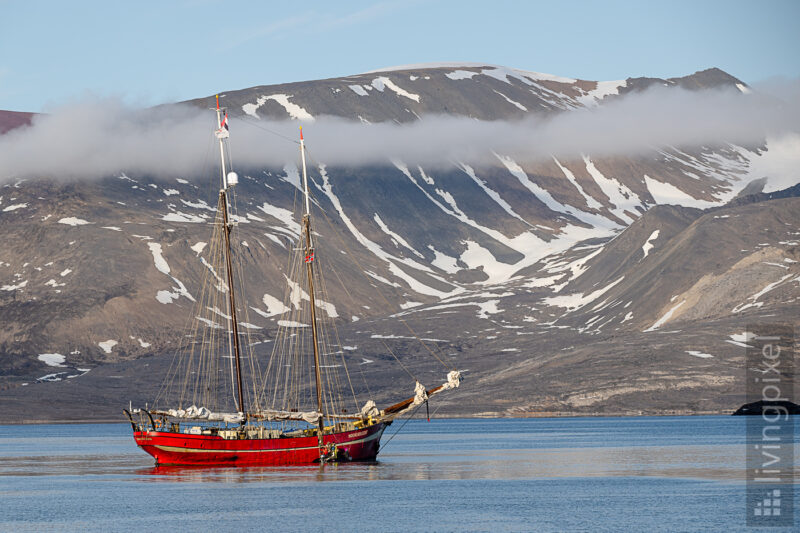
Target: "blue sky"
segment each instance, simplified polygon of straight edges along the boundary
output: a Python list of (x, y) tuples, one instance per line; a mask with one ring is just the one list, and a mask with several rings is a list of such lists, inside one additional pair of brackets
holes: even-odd
[(800, 0), (556, 1), (460, 0), (354, 1), (229, 1), (183, 0), (155, 2), (0, 0), (0, 110), (43, 111), (92, 95), (121, 98), (130, 105), (145, 106), (187, 99), (250, 86), (343, 76), (395, 65), (448, 61), (484, 62), (584, 79), (609, 80), (640, 76), (673, 77), (716, 66), (751, 84), (774, 76), (800, 78)]

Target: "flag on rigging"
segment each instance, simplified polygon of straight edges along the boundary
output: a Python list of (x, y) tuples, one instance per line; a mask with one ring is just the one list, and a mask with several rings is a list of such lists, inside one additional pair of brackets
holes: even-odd
[(230, 137), (228, 122), (227, 111), (225, 111), (222, 120), (221, 120), (219, 129), (215, 131), (217, 138), (222, 139)]
[(312, 250), (308, 255), (305, 256), (305, 263), (309, 263), (313, 262), (314, 258), (314, 254)]

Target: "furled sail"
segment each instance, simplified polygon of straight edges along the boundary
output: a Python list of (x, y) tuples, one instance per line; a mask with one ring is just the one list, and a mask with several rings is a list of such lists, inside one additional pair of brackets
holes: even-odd
[(224, 413), (214, 412), (204, 407), (199, 407), (193, 405), (185, 409), (149, 410), (152, 415), (164, 415), (176, 418), (215, 421), (221, 421), (229, 423), (240, 423), (245, 420), (243, 413)]
[[(245, 417), (243, 413), (222, 413), (214, 412), (204, 407), (198, 407), (193, 405), (185, 409), (171, 409), (163, 411), (157, 410), (150, 410), (151, 414), (158, 415), (167, 415), (175, 418), (204, 420), (213, 421), (221, 421), (231, 423), (240, 423), (244, 421)], [(274, 410), (259, 410), (249, 414), (250, 418), (270, 421), (291, 420), (302, 420), (312, 424), (317, 423), (322, 415), (316, 411), (301, 412)]]
[(448, 373), (446, 382), (439, 386), (432, 389), (428, 390), (419, 382), (415, 384), (415, 396), (385, 409), (382, 413), (395, 417), (399, 416), (422, 404), (435, 394), (445, 390), (451, 390), (459, 387), (461, 378), (461, 372), (454, 370)]

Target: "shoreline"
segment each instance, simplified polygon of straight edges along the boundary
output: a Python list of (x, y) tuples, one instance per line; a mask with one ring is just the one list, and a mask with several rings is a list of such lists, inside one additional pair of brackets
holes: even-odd
[[(723, 411), (685, 412), (681, 411), (654, 413), (644, 413), (636, 414), (628, 412), (610, 413), (539, 413), (521, 414), (514, 416), (503, 416), (496, 414), (488, 414), (479, 413), (471, 415), (442, 415), (430, 418), (431, 420), (440, 419), (483, 420), (491, 419), (502, 420), (529, 419), (598, 418), (634, 418), (657, 417), (670, 417), (679, 416), (683, 417), (698, 416), (732, 416), (735, 409), (729, 412)], [(94, 424), (129, 424), (128, 420), (121, 417), (120, 419), (109, 419), (105, 418), (95, 419), (82, 419), (60, 420), (40, 419), (6, 420), (0, 419), (0, 426), (47, 425)], [(423, 420), (425, 416), (421, 416), (417, 419)]]

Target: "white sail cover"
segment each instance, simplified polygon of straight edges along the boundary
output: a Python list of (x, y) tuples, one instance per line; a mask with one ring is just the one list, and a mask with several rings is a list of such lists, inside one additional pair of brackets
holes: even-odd
[(458, 370), (454, 370), (449, 372), (447, 376), (447, 382), (442, 385), (442, 390), (449, 390), (453, 389), (458, 388), (460, 384), (461, 374)]
[(365, 404), (361, 409), (360, 414), (364, 417), (377, 417), (380, 413), (373, 400), (368, 400)]
[(310, 424), (317, 424), (322, 415), (316, 411), (302, 412), (271, 410), (260, 410), (253, 413), (253, 417), (269, 421), (282, 420), (303, 420)]
[[(243, 413), (219, 413), (213, 412), (204, 407), (198, 407), (194, 405), (186, 409), (172, 409), (165, 411), (152, 411), (153, 414), (166, 414), (177, 418), (206, 420), (213, 421), (222, 421), (230, 423), (240, 423), (244, 421), (245, 417)], [(303, 420), (311, 424), (315, 424), (319, 421), (321, 414), (315, 411), (307, 412), (296, 412), (273, 410), (262, 410), (252, 413), (252, 417), (270, 421), (281, 420)]]
[(230, 423), (239, 423), (245, 420), (243, 413), (219, 413), (213, 412), (204, 407), (198, 407), (193, 405), (186, 409), (169, 409), (164, 413), (177, 418), (190, 419), (197, 419), (213, 421), (222, 421)]
[(415, 396), (412, 405), (416, 406), (421, 404), (428, 399), (428, 395), (424, 386), (420, 382), (416, 382), (415, 389)]
[[(393, 414), (394, 418), (405, 413), (427, 401), (429, 397), (425, 388), (420, 382), (416, 382), (414, 399), (409, 406)], [(433, 395), (445, 390), (450, 390), (460, 387), (461, 372), (454, 370), (447, 374), (447, 382), (443, 383), (439, 389), (430, 393)]]

